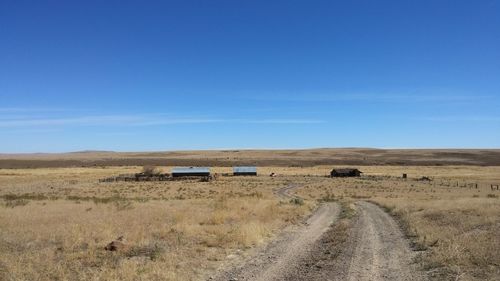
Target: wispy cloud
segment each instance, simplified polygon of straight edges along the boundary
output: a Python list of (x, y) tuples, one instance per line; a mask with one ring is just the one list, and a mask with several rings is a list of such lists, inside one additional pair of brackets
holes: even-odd
[(33, 128), (27, 127), (29, 128), (23, 127), (16, 128), (18, 127), (6, 130), (4, 130), (0, 131), (0, 136), (2, 133), (13, 134), (49, 134), (61, 132), (64, 130), (61, 128)]
[(48, 126), (69, 126), (73, 125), (86, 126), (107, 126), (111, 125), (134, 126), (140, 126), (163, 125), (170, 124), (193, 123), (206, 123), (217, 122), (220, 120), (212, 119), (186, 118), (161, 118), (142, 115), (101, 115), (97, 116), (89, 116), (57, 118), (32, 118), (22, 119), (0, 120), (0, 127), (25, 127)]
[(74, 109), (62, 108), (53, 108), (33, 107), (0, 107), (0, 113), (28, 113), (49, 112), (63, 112), (74, 111)]
[(187, 124), (220, 123), (260, 124), (311, 124), (325, 122), (321, 120), (305, 119), (241, 119), (219, 118), (210, 118), (202, 117), (184, 118), (170, 117), (159, 115), (101, 115), (97, 116), (66, 117), (62, 118), (30, 118), (8, 119), (0, 119), (0, 127), (7, 128), (29, 127), (68, 126), (155, 126), (164, 125)]
[(263, 96), (258, 94), (254, 95), (247, 95), (249, 99), (264, 101), (304, 102), (373, 102), (396, 103), (415, 103), (438, 102), (467, 102), (491, 99), (494, 96), (482, 95), (435, 95), (437, 94), (430, 95), (408, 94), (379, 94), (375, 93), (371, 94), (343, 94), (302, 94), (298, 95), (290, 94), (273, 94)]
[(325, 123), (325, 121), (323, 120), (307, 119), (265, 119), (259, 120), (239, 119), (236, 119), (232, 120), (225, 120), (229, 123), (253, 124), (316, 124)]
[(414, 120), (421, 121), (443, 122), (500, 122), (500, 117), (494, 116), (432, 116), (430, 117), (422, 117), (414, 118)]

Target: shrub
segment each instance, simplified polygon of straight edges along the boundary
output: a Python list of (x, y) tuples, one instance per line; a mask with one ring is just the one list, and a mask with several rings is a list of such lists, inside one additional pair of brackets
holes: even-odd
[(303, 199), (301, 198), (294, 198), (290, 200), (290, 203), (297, 205), (303, 205), (304, 203)]
[(28, 200), (24, 199), (18, 199), (14, 200), (9, 200), (5, 202), (5, 206), (8, 207), (13, 208), (19, 206), (24, 206), (28, 204), (29, 202)]
[(141, 256), (149, 258), (151, 260), (155, 260), (159, 258), (165, 251), (165, 247), (166, 246), (161, 243), (156, 242), (152, 242), (152, 243), (145, 245), (132, 247), (126, 254), (127, 257), (141, 257)]
[(326, 195), (322, 197), (320, 201), (325, 202), (333, 202), (337, 201), (337, 198), (336, 200), (335, 195), (329, 192), (328, 191)]
[(155, 176), (161, 174), (161, 170), (158, 168), (154, 166), (144, 166), (142, 170), (142, 173), (147, 176)]
[(129, 210), (134, 208), (133, 203), (131, 201), (127, 201), (121, 200), (123, 201), (115, 201), (114, 204), (117, 210), (120, 211)]

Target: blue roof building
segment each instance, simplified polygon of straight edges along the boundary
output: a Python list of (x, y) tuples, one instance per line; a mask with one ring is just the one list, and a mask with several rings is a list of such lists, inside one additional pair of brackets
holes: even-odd
[(236, 166), (238, 167), (233, 167), (233, 175), (237, 176), (240, 175), (251, 175), (256, 176), (257, 174), (257, 167), (253, 166)]
[(171, 171), (172, 177), (177, 177), (198, 176), (210, 176), (210, 168), (206, 167), (176, 167), (171, 169), (173, 170)]

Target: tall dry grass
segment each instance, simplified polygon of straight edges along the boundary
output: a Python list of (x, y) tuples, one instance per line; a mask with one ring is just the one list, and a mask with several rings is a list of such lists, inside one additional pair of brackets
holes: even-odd
[[(218, 261), (224, 260), (227, 255), (236, 250), (256, 246), (267, 239), (288, 221), (297, 220), (309, 211), (307, 207), (280, 203), (273, 200), (222, 198), (215, 201), (205, 200), (194, 200), (136, 203), (122, 211), (113, 204), (97, 204), (90, 202), (77, 203), (64, 200), (31, 202), (24, 206), (11, 208), (3, 206), (0, 210), (0, 223), (2, 227), (0, 234), (0, 263), (2, 267), (2, 280), (135, 280), (190, 280), (201, 276), (216, 267)], [(119, 236), (124, 236), (131, 249), (125, 252), (104, 252), (104, 246)]]
[[(316, 201), (342, 201), (371, 200), (385, 206), (398, 216), (414, 240), (426, 250), (419, 263), (437, 280), (499, 280), (500, 246), (499, 237), (500, 192), (490, 190), (489, 184), (500, 183), (500, 167), (476, 167), (454, 166), (432, 167), (365, 166), (360, 168), (367, 176), (357, 179), (336, 179), (326, 178), (331, 166), (305, 167), (259, 167), (260, 177), (222, 177), (212, 182), (185, 181), (179, 182), (138, 182), (98, 183), (99, 179), (119, 174), (140, 172), (142, 167), (77, 168), (0, 170), (0, 280), (202, 280), (236, 253), (242, 253), (269, 240), (284, 227), (298, 222), (308, 214)], [(297, 194), (306, 199), (304, 205), (282, 202), (274, 196), (273, 191), (291, 183), (302, 185)], [(107, 243), (123, 235), (130, 247), (126, 252), (108, 252), (102, 249)], [(432, 182), (416, 181), (420, 176), (431, 176)], [(214, 168), (217, 173), (229, 173), (231, 168)], [(401, 173), (409, 173), (409, 180), (401, 179)], [(266, 175), (275, 172), (279, 177), (271, 178)], [(478, 183), (477, 189), (466, 184)]]
[[(227, 259), (228, 255), (244, 252), (267, 241), (284, 226), (296, 223), (310, 212), (311, 204), (299, 205), (277, 200), (273, 193), (273, 189), (287, 183), (279, 179), (275, 181), (267, 178), (226, 179), (205, 183), (194, 181), (143, 183), (121, 183), (103, 184), (98, 182), (99, 178), (114, 174), (140, 170), (135, 168), (88, 169), (0, 170), (0, 231), (0, 280), (203, 280)], [(119, 236), (125, 237), (126, 250), (114, 252), (105, 251), (104, 247)]]
[[(418, 167), (376, 166), (359, 168), (368, 175), (362, 178), (328, 179), (316, 179), (299, 190), (298, 194), (308, 199), (339, 200), (370, 200), (384, 206), (399, 219), (402, 227), (414, 242), (416, 250), (423, 250), (419, 262), (432, 280), (500, 280), (500, 274), (500, 195), (500, 191), (490, 190), (490, 185), (500, 183), (500, 167), (468, 167), (462, 166)], [(421, 176), (429, 176), (433, 181), (418, 181)], [(406, 173), (411, 177), (405, 180), (401, 178), (402, 173)], [(318, 167), (318, 173), (325, 173), (324, 167)]]
[(500, 276), (500, 220), (500, 200), (493, 198), (463, 198), (459, 199), (415, 200), (410, 201), (406, 199), (378, 199), (377, 201), (392, 210), (392, 213), (401, 218), (407, 226), (406, 232), (410, 235), (415, 235), (419, 249), (426, 250), (423, 260), (423, 265), (431, 277), (437, 280), (497, 280)]

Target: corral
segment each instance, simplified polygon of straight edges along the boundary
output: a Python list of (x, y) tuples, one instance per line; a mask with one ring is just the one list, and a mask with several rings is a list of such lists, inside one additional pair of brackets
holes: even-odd
[(125, 181), (166, 181), (171, 179), (171, 175), (169, 174), (158, 174), (152, 175), (141, 173), (138, 173), (134, 174), (121, 174), (115, 177), (110, 177), (102, 179), (99, 179), (100, 182), (106, 182)]

